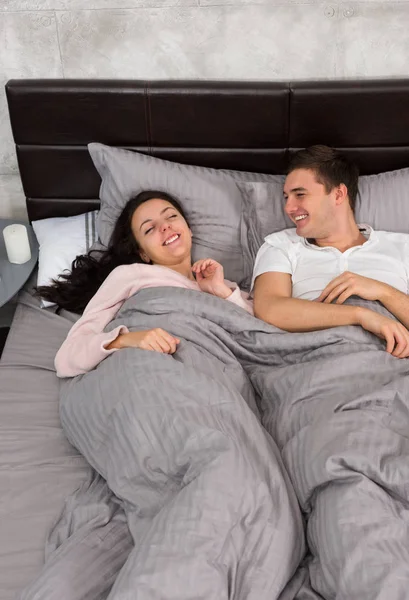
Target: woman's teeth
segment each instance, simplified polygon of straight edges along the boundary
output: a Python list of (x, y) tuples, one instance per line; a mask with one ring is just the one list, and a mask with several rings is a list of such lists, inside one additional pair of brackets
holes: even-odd
[(299, 215), (301, 216), (296, 216), (295, 219), (295, 221), (299, 221), (304, 219), (308, 217), (308, 215)]
[(164, 245), (169, 245), (169, 244), (174, 242), (175, 241), (180, 237), (179, 234), (176, 234), (164, 242)]

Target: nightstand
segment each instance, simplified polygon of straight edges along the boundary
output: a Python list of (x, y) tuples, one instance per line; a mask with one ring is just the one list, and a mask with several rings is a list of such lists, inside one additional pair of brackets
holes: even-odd
[[(33, 230), (29, 223), (12, 219), (0, 219), (0, 356), (13, 318), (15, 307), (15, 297), (20, 290), (24, 285), (31, 274), (38, 260), (38, 244)], [(31, 253), (31, 259), (26, 263), (21, 265), (13, 264), (8, 261), (3, 235), (4, 228), (13, 223), (20, 223), (26, 226), (30, 243)]]

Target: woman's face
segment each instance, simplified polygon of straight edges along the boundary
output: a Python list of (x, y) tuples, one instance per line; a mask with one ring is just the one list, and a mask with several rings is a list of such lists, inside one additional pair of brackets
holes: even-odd
[(184, 218), (168, 201), (160, 199), (151, 199), (140, 205), (134, 212), (131, 223), (132, 231), (140, 249), (140, 254), (143, 261), (163, 266), (173, 266), (186, 260), (190, 261), (192, 241), (192, 234)]

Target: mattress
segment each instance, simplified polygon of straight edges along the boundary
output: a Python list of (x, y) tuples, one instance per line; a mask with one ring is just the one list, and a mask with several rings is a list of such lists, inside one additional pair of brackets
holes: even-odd
[(85, 461), (66, 439), (60, 425), (58, 404), (59, 382), (53, 367), (54, 356), (76, 317), (67, 313), (62, 316), (40, 308), (39, 302), (25, 289), (20, 296), (15, 315), (0, 363), (0, 600), (15, 600), (22, 589), (36, 576), (44, 562), (47, 536), (63, 509), (65, 499), (80, 486), (89, 474), (90, 469)]

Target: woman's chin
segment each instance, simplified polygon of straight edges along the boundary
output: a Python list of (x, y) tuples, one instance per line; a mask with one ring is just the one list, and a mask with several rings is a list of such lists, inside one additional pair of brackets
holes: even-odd
[(168, 257), (177, 258), (181, 257), (179, 258), (185, 257), (185, 256), (190, 253), (185, 249), (187, 248), (179, 247), (175, 247), (177, 248), (172, 248), (167, 250), (166, 256)]
[(161, 261), (164, 265), (167, 264), (174, 264), (175, 261), (180, 262), (190, 258), (190, 250), (182, 246), (178, 246), (180, 247), (167, 248), (165, 252), (161, 254)]

